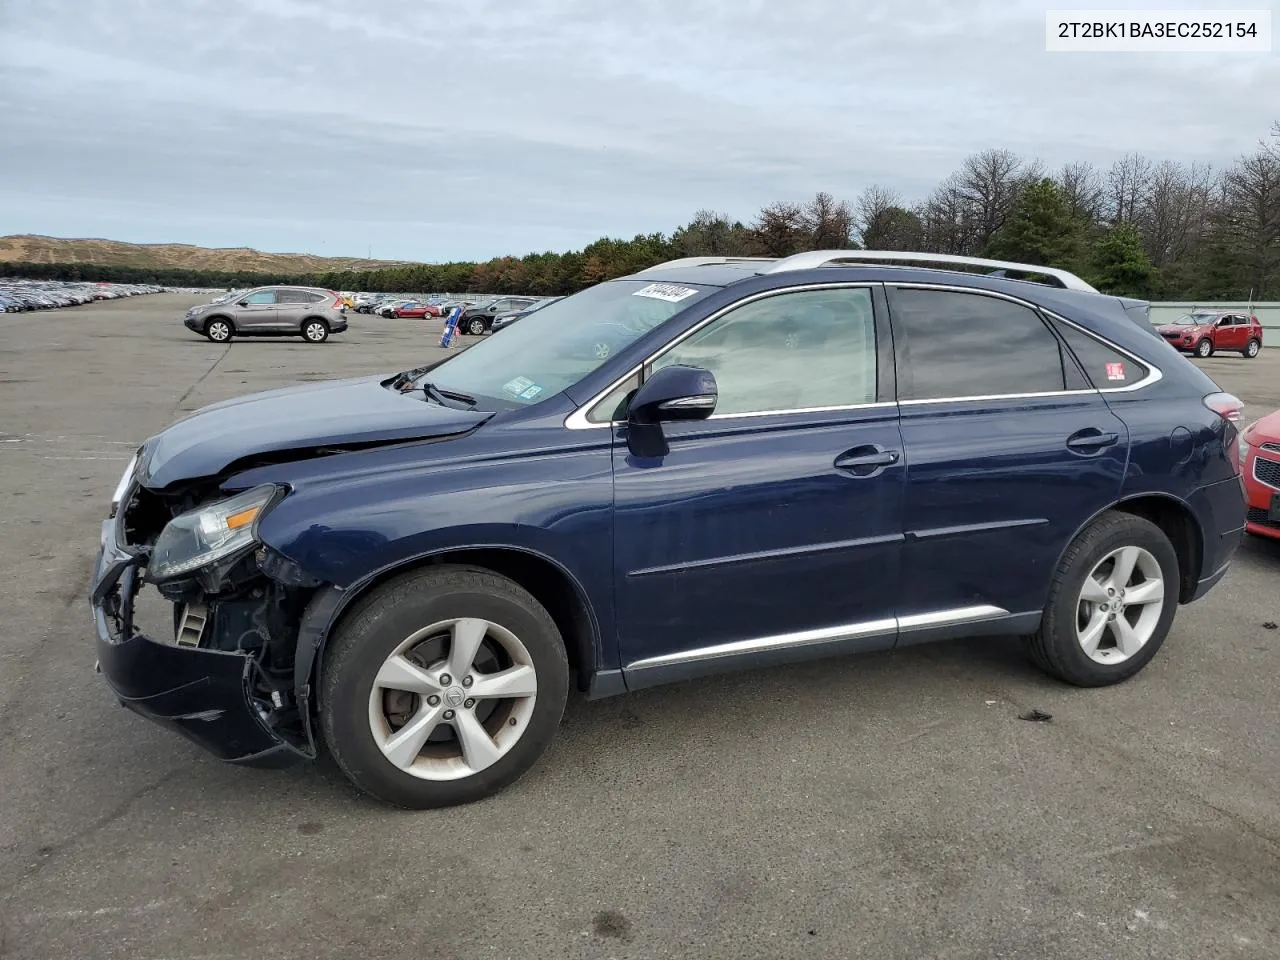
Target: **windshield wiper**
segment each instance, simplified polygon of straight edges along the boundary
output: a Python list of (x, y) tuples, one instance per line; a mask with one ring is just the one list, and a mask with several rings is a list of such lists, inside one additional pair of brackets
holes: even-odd
[(398, 373), (392, 380), (388, 387), (394, 390), (405, 391), (411, 387), (414, 381), (430, 370), (431, 366), (424, 366)]
[(421, 385), (426, 396), (445, 406), (453, 406), (446, 401), (452, 400), (464, 404), (467, 409), (475, 407), (478, 401), (474, 397), (453, 391), (445, 391), (428, 381), (424, 381)]

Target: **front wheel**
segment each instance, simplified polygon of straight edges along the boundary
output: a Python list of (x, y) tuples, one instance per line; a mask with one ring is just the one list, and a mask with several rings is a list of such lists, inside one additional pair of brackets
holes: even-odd
[(329, 337), (329, 328), (325, 321), (318, 319), (312, 319), (304, 322), (302, 333), (303, 337), (309, 342), (314, 343), (323, 343)]
[(553, 620), (535, 598), (513, 581), (486, 570), (457, 566), (439, 566), (403, 575), (375, 590), (345, 619), (325, 653), (319, 713), (325, 740), (341, 770), (361, 789), (391, 804), (418, 809), (455, 805), (488, 797), (509, 785), (531, 768), (555, 736), (567, 697), (568, 665), (563, 642)]
[(1214, 351), (1213, 343), (1207, 337), (1200, 340), (1196, 345), (1194, 349), (1194, 353), (1197, 357), (1204, 358), (1210, 358)]
[(1246, 347), (1242, 352), (1244, 357), (1252, 359), (1257, 357), (1260, 351), (1261, 345), (1260, 341), (1255, 338), (1251, 338)]
[(215, 318), (207, 323), (205, 327), (205, 335), (212, 342), (221, 344), (227, 342), (231, 339), (233, 331), (229, 322), (219, 318)]
[(1143, 518), (1117, 512), (1106, 514), (1078, 536), (1067, 549), (1054, 576), (1039, 631), (1026, 641), (1031, 660), (1051, 675), (1077, 686), (1101, 686), (1120, 682), (1136, 674), (1156, 654), (1171, 626), (1178, 600), (1179, 566), (1174, 548), (1162, 530)]
[(484, 334), (486, 327), (484, 319), (479, 317), (474, 317), (469, 320), (467, 324), (467, 332), (472, 335), (478, 336)]

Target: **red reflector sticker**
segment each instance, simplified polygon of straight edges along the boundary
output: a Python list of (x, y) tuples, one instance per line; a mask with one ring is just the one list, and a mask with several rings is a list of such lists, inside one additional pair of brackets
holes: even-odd
[(1106, 376), (1108, 380), (1115, 381), (1120, 381), (1125, 379), (1124, 363), (1120, 362), (1108, 362), (1106, 365)]

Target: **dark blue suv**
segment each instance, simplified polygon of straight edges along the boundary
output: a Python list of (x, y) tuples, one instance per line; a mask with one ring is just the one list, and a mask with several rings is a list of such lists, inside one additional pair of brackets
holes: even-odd
[[(593, 698), (720, 671), (974, 635), (1024, 635), (1031, 658), (1055, 677), (1082, 686), (1116, 683), (1137, 673), (1165, 640), (1178, 605), (1196, 600), (1223, 577), (1246, 523), (1235, 426), (1242, 406), (1149, 329), (1144, 305), (1099, 294), (1073, 275), (1040, 267), (911, 254), (835, 251), (776, 260), (681, 260), (585, 290), (427, 368), (267, 392), (207, 407), (145, 442), (117, 489), (91, 591), (100, 666), (118, 699), (230, 761), (271, 765), (314, 755), (322, 742), (358, 786), (392, 803), (421, 808), (475, 800), (511, 783), (533, 764), (554, 737), (571, 684)], [(173, 621), (147, 626), (133, 600), (145, 585), (172, 603)]]

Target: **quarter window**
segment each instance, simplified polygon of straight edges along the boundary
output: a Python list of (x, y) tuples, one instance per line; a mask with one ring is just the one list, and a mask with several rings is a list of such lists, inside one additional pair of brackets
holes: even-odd
[(1094, 387), (1101, 389), (1113, 389), (1138, 383), (1148, 375), (1149, 369), (1144, 365), (1120, 353), (1111, 347), (1065, 323), (1055, 323), (1056, 328), (1080, 364)]
[(876, 358), (874, 317), (870, 292), (866, 287), (791, 292), (754, 301), (729, 312), (661, 355), (652, 363), (652, 370), (676, 363), (706, 368), (715, 375), (719, 394), (715, 414), (739, 414), (859, 405), (876, 400)]
[(1036, 312), (1029, 308), (1000, 298), (960, 292), (905, 288), (896, 288), (891, 303), (900, 400), (948, 399), (1059, 391), (1067, 388), (1060, 344)]

